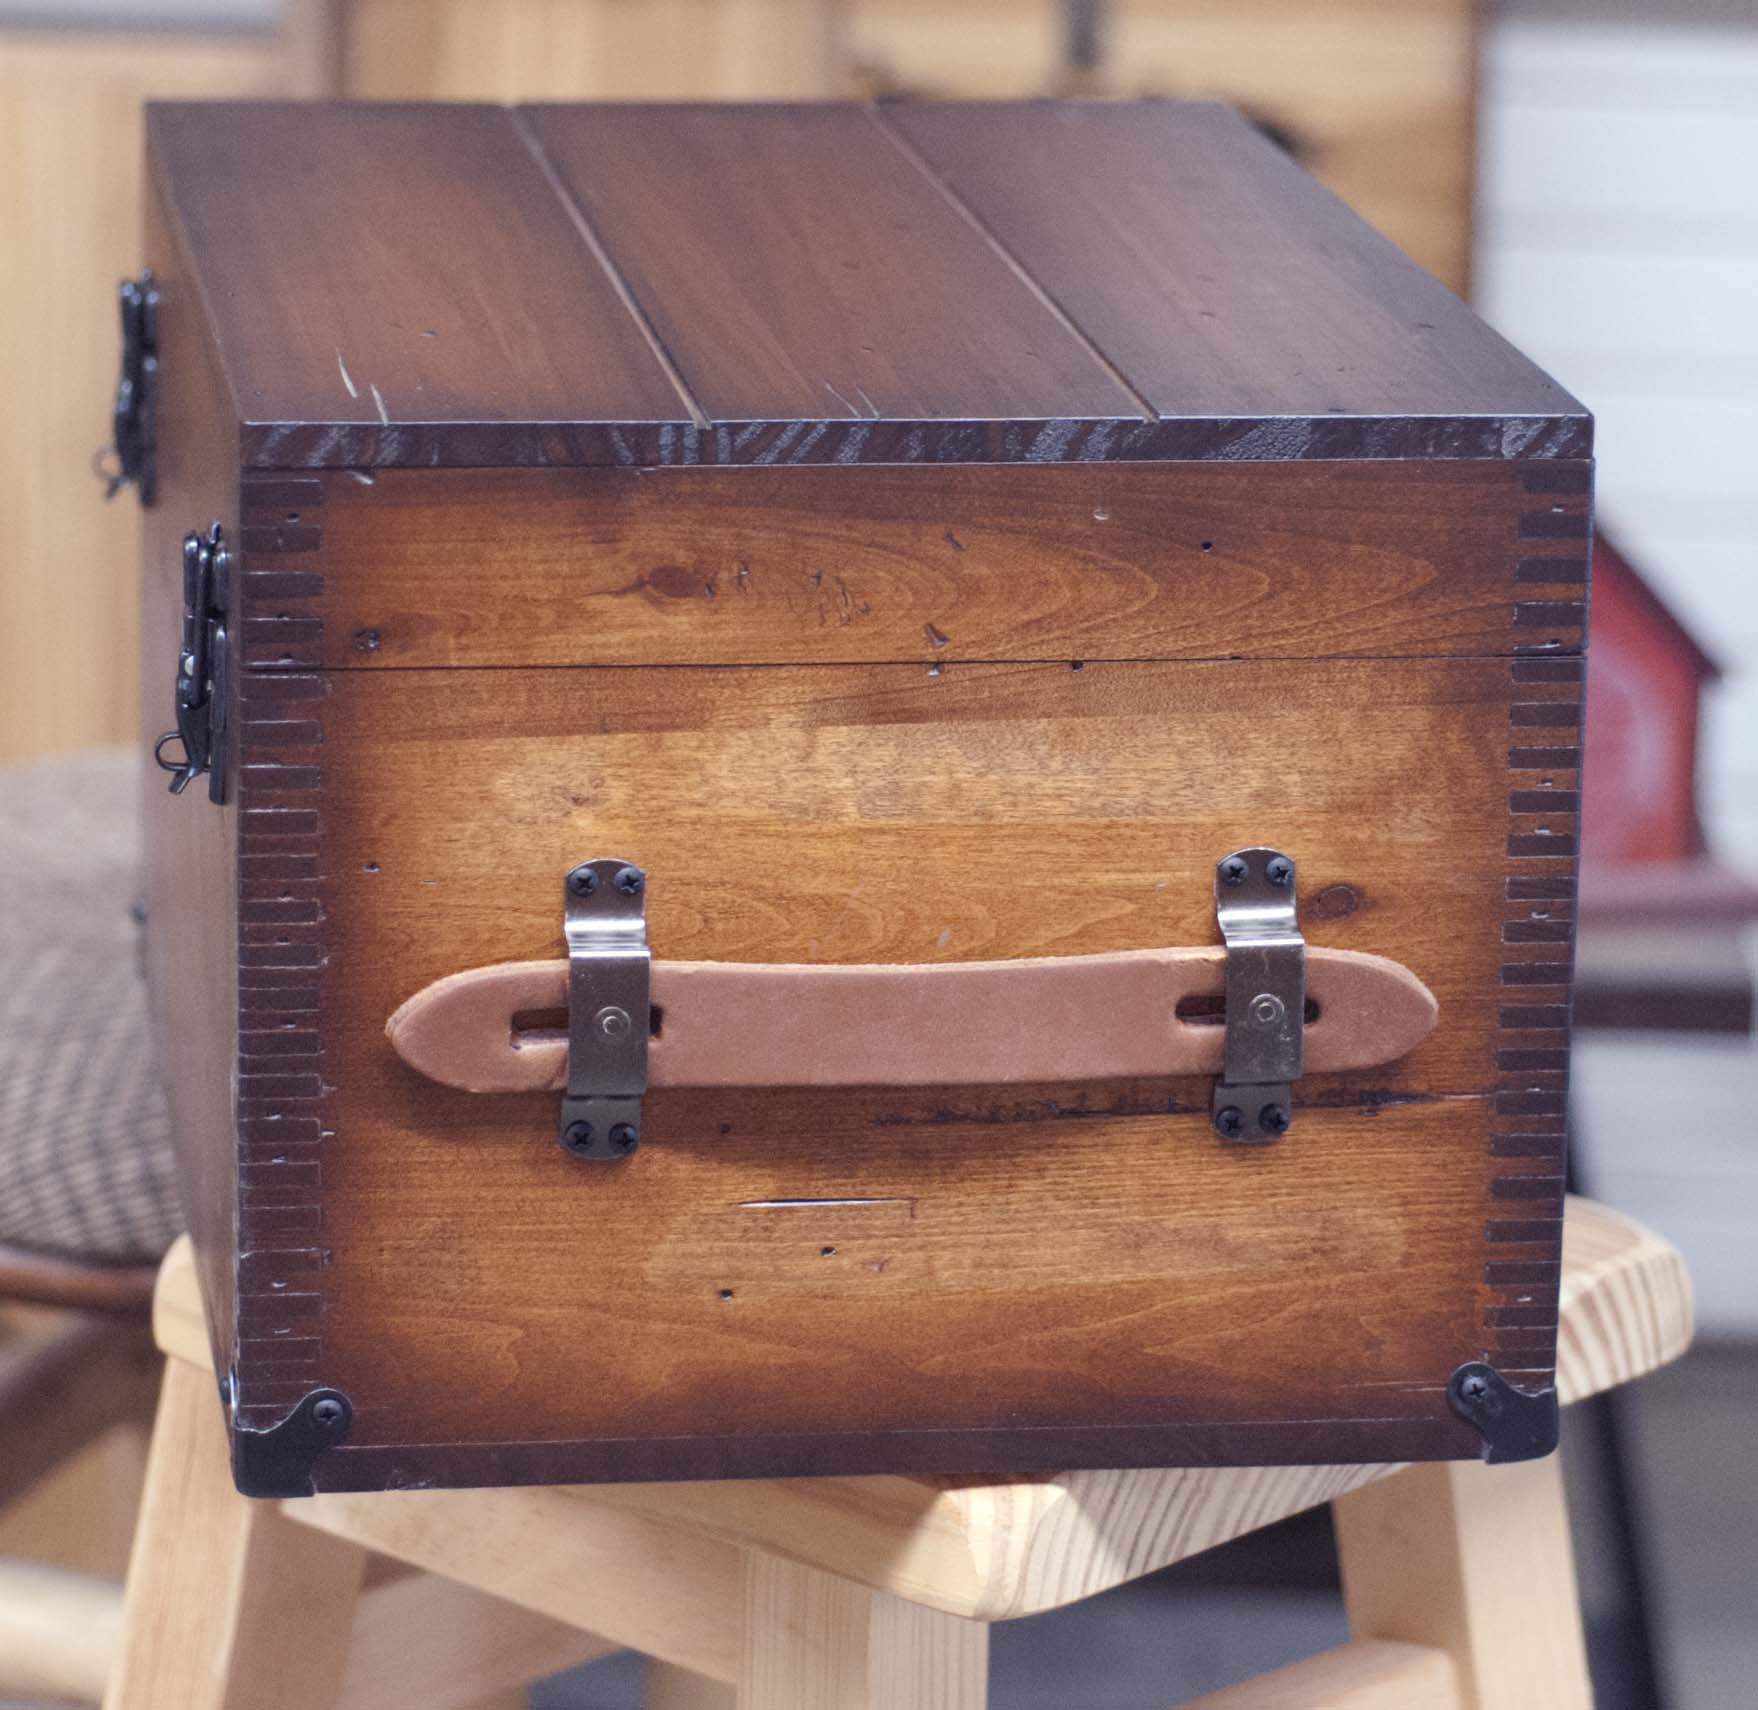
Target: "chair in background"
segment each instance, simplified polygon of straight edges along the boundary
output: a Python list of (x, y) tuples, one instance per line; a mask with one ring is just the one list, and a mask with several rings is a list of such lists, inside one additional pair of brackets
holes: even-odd
[(47, 1555), (56, 1567), (0, 1559), (0, 1692), (89, 1693), (103, 1663), (87, 1641), (115, 1622), (112, 1584), (71, 1570), (114, 1576), (124, 1559), (159, 1374), (148, 1323), (155, 1264), (179, 1231), (168, 1124), (153, 1070), (132, 912), (137, 866), (136, 756), (116, 749), (0, 770), (0, 1149), (0, 1556)]

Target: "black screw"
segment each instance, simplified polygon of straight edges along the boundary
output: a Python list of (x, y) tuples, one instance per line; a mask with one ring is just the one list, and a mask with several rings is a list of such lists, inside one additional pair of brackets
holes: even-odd
[(598, 875), (589, 867), (582, 866), (569, 874), (567, 883), (571, 893), (580, 896), (591, 896), (598, 887)]
[(562, 1133), (563, 1144), (571, 1150), (582, 1151), (591, 1146), (594, 1138), (594, 1131), (591, 1122), (576, 1121), (568, 1124)]
[(630, 1152), (635, 1148), (638, 1138), (637, 1131), (634, 1126), (626, 1123), (620, 1123), (612, 1126), (609, 1133), (609, 1142), (613, 1149), (622, 1153)]
[(319, 1426), (326, 1429), (334, 1429), (344, 1422), (346, 1411), (342, 1402), (334, 1397), (322, 1397), (314, 1403), (311, 1410), (311, 1419)]
[(1249, 874), (1248, 864), (1241, 856), (1230, 856), (1220, 864), (1220, 875), (1224, 883), (1234, 887), (1244, 883)]
[(1279, 887), (1287, 885), (1291, 881), (1293, 874), (1293, 864), (1287, 857), (1278, 855), (1273, 857), (1266, 863), (1265, 875), (1270, 883)]
[(632, 866), (626, 866), (616, 874), (613, 882), (617, 891), (624, 896), (638, 895), (644, 887), (644, 875), (641, 870)]
[(1267, 1133), (1278, 1135), (1286, 1131), (1290, 1123), (1290, 1114), (1286, 1107), (1272, 1103), (1264, 1105), (1259, 1113), (1259, 1125)]
[(1237, 1106), (1225, 1106), (1214, 1113), (1213, 1122), (1216, 1131), (1224, 1138), (1236, 1138), (1242, 1133), (1244, 1125), (1244, 1114)]
[(1472, 1373), (1464, 1377), (1459, 1384), (1459, 1390), (1462, 1398), (1468, 1402), (1479, 1402), (1489, 1393), (1488, 1381), (1480, 1374)]

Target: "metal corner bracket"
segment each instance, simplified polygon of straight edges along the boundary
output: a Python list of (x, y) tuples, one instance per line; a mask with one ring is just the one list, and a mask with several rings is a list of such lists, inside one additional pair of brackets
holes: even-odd
[[(281, 1421), (265, 1430), (238, 1426), (232, 1405), (231, 1455), (234, 1484), (243, 1495), (262, 1498), (285, 1498), (315, 1495), (314, 1464), (320, 1455), (346, 1438), (352, 1422), (352, 1407), (346, 1395), (333, 1388), (316, 1388), (303, 1397)], [(229, 1400), (236, 1395), (235, 1384), (223, 1390)]]
[(651, 1028), (650, 957), (645, 918), (646, 875), (640, 868), (621, 858), (599, 858), (580, 863), (564, 880), (564, 932), (569, 956), (567, 1083), (561, 1106), (559, 1143), (573, 1156), (604, 1161), (626, 1158), (639, 1146), (642, 1099), (648, 1084), (648, 1044)]
[(1253, 845), (1222, 858), (1215, 870), (1216, 912), (1225, 948), (1225, 1036), (1223, 1073), (1214, 1085), (1212, 1123), (1224, 1141), (1263, 1145), (1281, 1138), (1292, 1122), (1291, 1084), (1302, 1074), (1305, 1018), (1305, 944), (1297, 919), (1295, 862), (1277, 849)]
[(1484, 1441), (1482, 1459), (1493, 1465), (1541, 1458), (1553, 1452), (1558, 1445), (1560, 1424), (1558, 1395), (1554, 1385), (1532, 1394), (1512, 1387), (1489, 1363), (1474, 1361), (1459, 1365), (1448, 1378), (1446, 1394), (1454, 1413), (1478, 1430)]

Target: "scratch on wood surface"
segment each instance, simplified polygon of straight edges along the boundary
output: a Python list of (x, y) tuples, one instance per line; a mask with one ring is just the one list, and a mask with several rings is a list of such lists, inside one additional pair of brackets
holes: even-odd
[(382, 425), (389, 427), (390, 420), (386, 406), (379, 389), (374, 385), (370, 385), (369, 388)]
[(359, 395), (358, 390), (345, 364), (342, 354), (338, 348), (336, 355), (337, 364), (341, 378), (351, 398), (357, 399)]
[(890, 1196), (882, 1197), (803, 1198), (791, 1199), (773, 1199), (738, 1202), (736, 1209), (812, 1209), (901, 1205), (909, 1207), (913, 1216), (916, 1202), (912, 1197)]

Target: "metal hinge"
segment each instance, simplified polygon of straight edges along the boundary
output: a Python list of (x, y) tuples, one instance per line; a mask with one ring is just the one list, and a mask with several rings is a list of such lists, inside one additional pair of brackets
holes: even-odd
[(118, 291), (122, 334), (121, 370), (112, 411), (112, 462), (106, 474), (108, 497), (113, 497), (128, 481), (136, 484), (142, 506), (151, 506), (156, 496), (157, 312), (160, 294), (149, 270), (137, 280), (123, 280)]
[[(160, 737), (153, 752), (159, 766), (172, 774), (171, 793), (180, 795), (195, 778), (208, 773), (210, 801), (224, 802), (228, 729), (229, 639), (225, 615), (230, 557), (217, 520), (205, 534), (190, 532), (183, 542), (183, 602), (182, 629), (174, 691), (176, 728)], [(181, 759), (167, 759), (165, 749), (173, 740), (181, 744)]]
[(1477, 1430), (1483, 1440), (1482, 1458), (1493, 1465), (1547, 1457), (1558, 1445), (1560, 1430), (1558, 1393), (1554, 1385), (1532, 1393), (1514, 1388), (1487, 1362), (1473, 1361), (1460, 1365), (1449, 1377), (1446, 1396), (1454, 1412)]
[(1290, 1127), (1292, 1083), (1302, 1074), (1305, 1018), (1305, 945), (1297, 919), (1295, 862), (1280, 851), (1262, 846), (1239, 850), (1217, 863), (1215, 882), (1217, 915), (1226, 950), (1224, 1067), (1214, 1088), (1213, 1123), (1218, 1134), (1227, 1141), (1259, 1144), (1274, 1141)]
[(651, 1028), (650, 957), (644, 912), (645, 874), (628, 861), (607, 858), (586, 861), (568, 873), (564, 887), (564, 928), (569, 960), (569, 1039), (567, 1088), (562, 1101), (560, 1139), (563, 1148), (578, 1156), (602, 1160), (628, 1157), (639, 1144), (642, 1096), (647, 1088), (648, 1042)]

